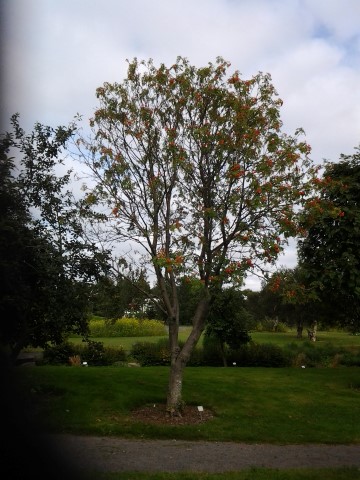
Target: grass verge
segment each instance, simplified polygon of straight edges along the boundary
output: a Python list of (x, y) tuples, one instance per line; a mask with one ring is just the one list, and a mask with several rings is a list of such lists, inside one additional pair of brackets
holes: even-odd
[(132, 419), (131, 410), (146, 404), (164, 403), (166, 394), (169, 369), (165, 367), (128, 368), (124, 367), (57, 367), (44, 366), (32, 368), (17, 368), (14, 373), (15, 397), (22, 402), (23, 410), (31, 422), (46, 431), (78, 434), (111, 435), (133, 438), (177, 439), (266, 443), (360, 443), (360, 432), (358, 420), (360, 416), (360, 389), (359, 368), (298, 369), (294, 368), (273, 369), (269, 368), (186, 368), (184, 378), (184, 399), (188, 404), (201, 405), (212, 410), (216, 415), (211, 421), (197, 425), (159, 425), (143, 424)]

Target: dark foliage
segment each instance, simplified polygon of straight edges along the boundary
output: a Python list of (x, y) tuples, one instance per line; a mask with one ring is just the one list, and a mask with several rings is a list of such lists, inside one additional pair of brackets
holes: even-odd
[(29, 136), (20, 128), (18, 114), (12, 117), (13, 132), (1, 135), (0, 142), (0, 273), (1, 281), (0, 304), (1, 325), (0, 340), (3, 354), (9, 363), (14, 363), (20, 351), (26, 346), (45, 347), (47, 343), (60, 343), (71, 333), (87, 334), (87, 283), (97, 278), (106, 267), (107, 253), (100, 252), (93, 243), (87, 240), (78, 214), (78, 206), (72, 194), (67, 188), (71, 177), (69, 171), (61, 176), (56, 174), (56, 169), (64, 163), (61, 157), (62, 149), (72, 134), (74, 127), (52, 129), (37, 123)]
[(358, 331), (360, 327), (360, 151), (358, 147), (355, 154), (351, 156), (342, 155), (338, 163), (326, 163), (322, 183), (322, 195), (305, 216), (305, 222), (315, 218), (310, 227), (306, 238), (300, 242), (298, 252), (301, 265), (308, 275), (308, 280), (314, 286), (321, 301), (330, 306), (332, 312), (339, 316), (343, 324), (351, 327), (354, 331)]

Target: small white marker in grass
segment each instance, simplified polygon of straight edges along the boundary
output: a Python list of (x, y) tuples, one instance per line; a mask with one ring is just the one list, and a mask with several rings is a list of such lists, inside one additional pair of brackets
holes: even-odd
[(198, 406), (197, 408), (199, 412), (203, 412), (204, 411), (203, 406)]

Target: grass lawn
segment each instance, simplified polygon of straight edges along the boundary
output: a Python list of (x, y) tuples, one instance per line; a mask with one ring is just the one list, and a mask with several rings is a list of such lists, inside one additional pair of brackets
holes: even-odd
[[(141, 342), (151, 342), (155, 343), (162, 339), (167, 338), (166, 334), (163, 336), (157, 336), (135, 337), (102, 337), (90, 338), (93, 340), (98, 342), (102, 342), (105, 346), (112, 347), (123, 347), (126, 352), (130, 352), (131, 348), (134, 343)], [(81, 344), (83, 340), (79, 337), (70, 337), (69, 341), (76, 344)]]
[[(355, 336), (343, 331), (319, 331), (316, 342), (311, 342), (314, 346), (320, 348), (328, 344), (332, 344), (339, 347), (343, 347), (355, 350), (360, 350), (360, 335)], [(268, 332), (250, 332), (251, 337), (254, 342), (261, 344), (274, 344), (281, 347), (285, 347), (293, 343), (298, 344), (309, 343), (305, 333), (303, 339), (297, 339), (295, 329), (286, 333)], [(162, 339), (168, 337), (165, 330), (164, 336), (130, 337), (108, 337), (94, 338), (94, 340), (101, 342), (106, 346), (117, 347), (122, 346), (126, 352), (130, 351), (133, 344), (139, 342), (151, 342), (155, 343)], [(190, 333), (191, 327), (185, 326), (180, 328), (179, 339), (185, 341)], [(82, 343), (82, 339), (78, 337), (71, 337), (69, 340), (74, 343)], [(201, 346), (202, 337), (199, 342)]]
[[(155, 426), (134, 421), (130, 412), (141, 405), (165, 403), (169, 367), (128, 368), (124, 367), (69, 367), (42, 366), (34, 368), (16, 368), (15, 373), (15, 392), (30, 423), (46, 431), (78, 434), (109, 435), (147, 439), (172, 439), (291, 444), (326, 443), (360, 443), (360, 369), (356, 367), (318, 368), (233, 368), (187, 367), (184, 376), (184, 400), (189, 404), (201, 405), (212, 410), (215, 416), (210, 422), (194, 426)], [(360, 469), (353, 468), (278, 470), (259, 468), (254, 468), (240, 472), (217, 474), (194, 473), (96, 473), (85, 478), (91, 480), (324, 480), (360, 480)], [(328, 344), (360, 351), (360, 337), (338, 331), (320, 332), (313, 346), (321, 348)], [(309, 343), (305, 335), (303, 339), (297, 339), (295, 330), (286, 333), (250, 332), (255, 343), (271, 343), (285, 348), (291, 344), (301, 345)], [(161, 338), (166, 338), (166, 331), (163, 337), (93, 338), (107, 346), (121, 346), (128, 352), (137, 341), (157, 342)], [(187, 339), (190, 327), (181, 327), (180, 340)], [(81, 338), (71, 338), (71, 342), (81, 342)]]
[[(105, 346), (114, 347), (122, 346), (125, 351), (129, 352), (133, 344), (139, 342), (150, 342), (155, 343), (162, 339), (167, 338), (167, 332), (164, 328), (164, 335), (162, 336), (131, 337), (102, 337), (92, 338), (96, 341), (102, 342)], [(179, 334), (179, 340), (185, 341), (190, 333), (191, 327), (181, 327)], [(82, 338), (78, 337), (71, 337), (69, 340), (75, 344), (82, 343)]]
[[(330, 343), (337, 346), (351, 348), (353, 347), (360, 348), (360, 335), (355, 336), (343, 331), (319, 331), (317, 334), (317, 341), (313, 343), (316, 346), (322, 346), (325, 344)], [(273, 343), (279, 346), (284, 346), (294, 342), (307, 342), (309, 341), (306, 336), (306, 331), (302, 339), (297, 339), (295, 330), (286, 333), (258, 332), (251, 332), (250, 334), (253, 340), (258, 343)]]
[(23, 405), (27, 405), (29, 417), (47, 431), (105, 435), (117, 435), (133, 438), (173, 438), (195, 440), (279, 443), (360, 443), (360, 368), (278, 368), (233, 368), (187, 367), (184, 376), (184, 399), (188, 404), (201, 405), (212, 410), (216, 416), (210, 421), (199, 425), (145, 425), (131, 419), (131, 410), (143, 405), (164, 403), (167, 389), (168, 367), (148, 367), (138, 368), (116, 367), (66, 367), (43, 366), (32, 368), (18, 368), (15, 372), (15, 386), (18, 398), (23, 398)]

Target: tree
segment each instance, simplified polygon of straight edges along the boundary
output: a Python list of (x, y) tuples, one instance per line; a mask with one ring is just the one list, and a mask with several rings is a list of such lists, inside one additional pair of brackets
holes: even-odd
[(325, 162), (323, 176), (317, 180), (321, 187), (319, 198), (308, 203), (305, 207), (304, 222), (310, 224), (307, 236), (299, 243), (298, 252), (301, 265), (308, 275), (308, 280), (321, 301), (332, 306), (332, 315), (342, 313), (342, 322), (355, 330), (359, 330), (360, 322), (360, 168), (360, 149), (356, 147), (356, 153), (352, 155), (341, 155), (339, 163)]
[(121, 277), (114, 278), (109, 274), (99, 279), (91, 288), (91, 296), (92, 310), (94, 314), (110, 319), (115, 320), (129, 314), (141, 317), (147, 316), (147, 300), (150, 294), (151, 289), (144, 272), (132, 272), (130, 279)]
[(275, 323), (275, 319), (281, 317), (281, 300), (279, 296), (268, 288), (268, 284), (272, 277), (268, 279), (262, 279), (262, 287), (260, 291), (253, 291), (249, 290), (245, 292), (246, 296), (246, 307), (254, 319), (254, 328), (259, 322), (262, 323), (268, 319), (274, 319), (274, 325)]
[(288, 324), (290, 320), (296, 325), (297, 333), (297, 338), (302, 338), (304, 325), (307, 325), (313, 329), (308, 331), (312, 340), (316, 341), (316, 326), (321, 317), (321, 313), (322, 309), (318, 298), (312, 286), (308, 281), (307, 276), (303, 269), (299, 266), (292, 268), (283, 268), (273, 274), (264, 288), (270, 294), (277, 298), (278, 308), (280, 318), (287, 319)]
[[(281, 132), (280, 108), (282, 104), (268, 74), (260, 73), (248, 80), (242, 79), (239, 72), (228, 73), (230, 64), (220, 58), (202, 69), (191, 66), (186, 58), (179, 57), (174, 65), (156, 67), (152, 60), (140, 62), (136, 59), (130, 62), (126, 79), (121, 83), (106, 83), (95, 91), (100, 104), (90, 123), (93, 132), (88, 139), (81, 135), (77, 141), (80, 159), (86, 164), (96, 185), (88, 185), (88, 203), (98, 212), (101, 204), (107, 216), (104, 228), (107, 234), (133, 263), (138, 262), (148, 269), (158, 286), (160, 304), (168, 320), (171, 361), (167, 404), (169, 414), (179, 414), (181, 410), (183, 370), (205, 327), (213, 291), (226, 283), (241, 282), (248, 270), (261, 272), (275, 261), (289, 237), (298, 233), (296, 205), (302, 204), (312, 188), (313, 166), (307, 156), (310, 148), (303, 139), (301, 129), (291, 136)], [(178, 277), (201, 283), (201, 294), (192, 315), (192, 331), (181, 349), (178, 340), (179, 322)]]
[(251, 320), (251, 316), (245, 307), (245, 298), (241, 291), (233, 288), (225, 288), (213, 294), (212, 300), (205, 332), (205, 337), (215, 338), (219, 345), (224, 367), (227, 367), (226, 352), (226, 345), (235, 350), (240, 348), (244, 344), (248, 343), (251, 339), (248, 333), (249, 327)]
[(0, 229), (0, 262), (1, 284), (0, 310), (2, 322), (0, 339), (3, 353), (12, 364), (25, 346), (44, 347), (48, 342), (59, 343), (71, 332), (85, 334), (87, 330), (87, 299), (84, 282), (91, 281), (100, 275), (106, 256), (97, 251), (97, 247), (86, 240), (77, 210), (76, 203), (67, 187), (70, 180), (70, 172), (62, 176), (56, 174), (55, 169), (61, 164), (60, 153), (74, 131), (72, 127), (53, 129), (37, 124), (29, 136), (20, 128), (18, 114), (12, 117), (13, 131), (2, 134), (0, 145), (0, 208), (1, 212)]

